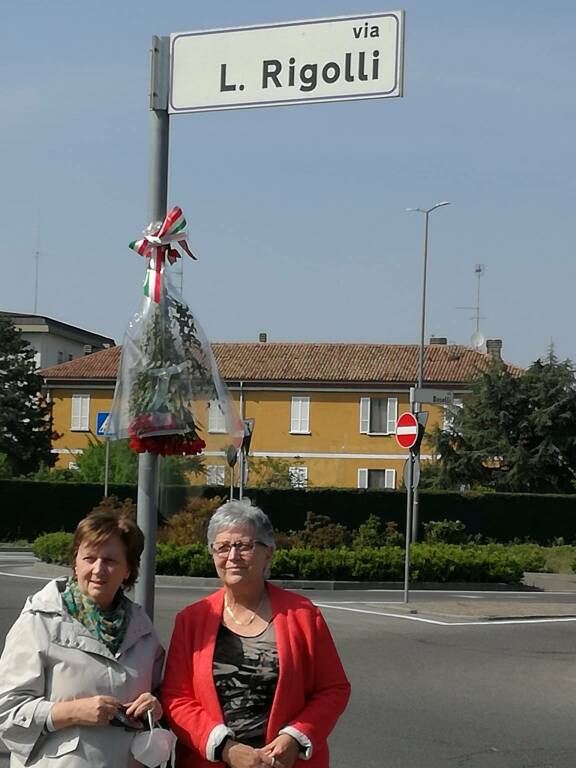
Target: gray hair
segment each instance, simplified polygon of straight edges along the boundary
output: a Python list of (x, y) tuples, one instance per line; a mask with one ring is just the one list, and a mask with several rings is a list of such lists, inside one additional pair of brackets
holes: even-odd
[(225, 503), (216, 510), (210, 519), (207, 531), (207, 542), (210, 549), (218, 533), (236, 526), (245, 526), (251, 528), (255, 539), (265, 545), (275, 549), (274, 529), (268, 516), (248, 499), (242, 500), (232, 500)]

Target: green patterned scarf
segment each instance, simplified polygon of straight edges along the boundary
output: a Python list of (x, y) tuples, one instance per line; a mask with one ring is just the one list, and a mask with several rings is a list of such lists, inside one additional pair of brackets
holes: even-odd
[(62, 595), (63, 602), (69, 614), (77, 620), (108, 648), (112, 654), (116, 654), (122, 644), (130, 619), (130, 603), (120, 589), (110, 610), (104, 612), (94, 600), (82, 593), (76, 580), (72, 577), (67, 580), (66, 588)]

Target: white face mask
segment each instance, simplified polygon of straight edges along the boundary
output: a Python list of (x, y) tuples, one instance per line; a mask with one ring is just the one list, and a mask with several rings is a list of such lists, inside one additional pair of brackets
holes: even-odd
[(156, 768), (169, 759), (176, 740), (175, 735), (170, 731), (159, 727), (155, 728), (152, 719), (151, 712), (147, 712), (150, 726), (150, 731), (140, 733), (135, 736), (132, 742), (131, 751), (136, 760), (149, 768)]

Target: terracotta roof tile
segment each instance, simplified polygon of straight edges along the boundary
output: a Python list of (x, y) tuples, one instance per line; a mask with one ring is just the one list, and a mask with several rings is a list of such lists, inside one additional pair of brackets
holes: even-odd
[[(216, 343), (212, 345), (222, 377), (228, 381), (281, 383), (285, 382), (341, 384), (385, 383), (412, 384), (417, 380), (419, 355), (419, 345), (364, 344), (350, 343)], [(465, 384), (487, 369), (490, 359), (488, 355), (464, 346), (435, 344), (426, 346), (424, 378), (427, 384)], [(116, 346), (40, 371), (44, 378), (54, 384), (56, 380), (115, 380), (120, 356), (121, 346)], [(522, 369), (508, 364), (510, 372), (519, 374)]]

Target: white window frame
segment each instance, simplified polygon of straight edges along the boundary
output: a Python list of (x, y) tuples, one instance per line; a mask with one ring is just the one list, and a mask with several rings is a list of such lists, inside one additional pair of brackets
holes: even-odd
[(396, 469), (391, 469), (375, 467), (371, 470), (367, 468), (358, 468), (357, 473), (357, 487), (360, 489), (368, 489), (369, 475), (370, 471), (385, 471), (385, 489), (396, 489)]
[(90, 431), (90, 394), (73, 394), (71, 402), (71, 431)]
[(310, 396), (293, 396), (291, 402), (291, 411), (290, 434), (310, 434)]
[(224, 486), (226, 481), (226, 468), (224, 464), (206, 465), (206, 484), (216, 486)]
[(289, 477), (293, 488), (299, 489), (308, 487), (308, 467), (299, 465), (300, 466), (290, 466), (288, 470)]
[(219, 401), (215, 400), (211, 400), (208, 404), (208, 433), (217, 433), (221, 434), (227, 432), (225, 415), (220, 406)]
[[(374, 435), (393, 435), (396, 431), (396, 425), (398, 417), (398, 397), (360, 397), (360, 409), (359, 430), (361, 434)], [(372, 399), (387, 400), (387, 432), (373, 432), (370, 430), (371, 412), (371, 403)]]

